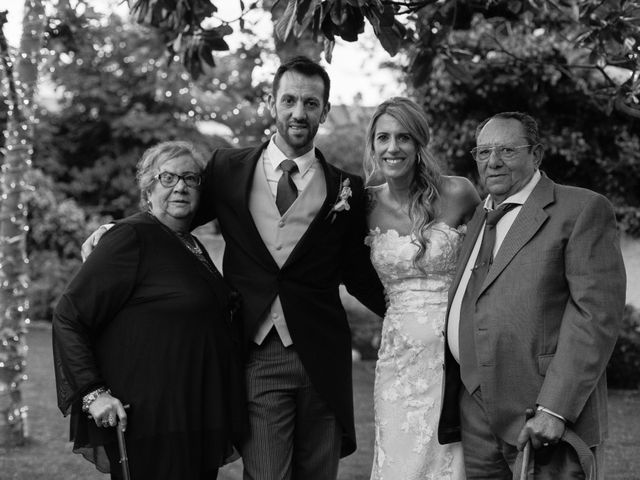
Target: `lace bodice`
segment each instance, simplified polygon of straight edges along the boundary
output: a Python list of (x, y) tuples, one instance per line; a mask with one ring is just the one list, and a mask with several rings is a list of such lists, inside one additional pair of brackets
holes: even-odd
[(448, 292), (455, 270), (460, 245), (465, 228), (454, 229), (441, 221), (429, 226), (427, 251), (417, 267), (412, 261), (419, 247), (410, 235), (401, 235), (393, 229), (382, 233), (378, 228), (371, 230), (365, 241), (371, 248), (371, 259), (388, 295), (388, 308), (384, 319), (378, 356), (374, 393), (376, 441), (371, 480), (421, 479), (458, 480), (464, 479), (460, 444), (444, 446), (438, 444), (435, 432), (439, 413), (444, 352), (444, 326)]
[(371, 256), (372, 262), (385, 288), (389, 301), (389, 314), (400, 309), (405, 312), (408, 307), (412, 310), (423, 308), (435, 301), (446, 301), (447, 292), (455, 270), (460, 243), (465, 231), (465, 226), (455, 229), (443, 222), (436, 222), (428, 230), (429, 242), (426, 253), (420, 261), (420, 268), (414, 265), (413, 259), (419, 247), (410, 235), (401, 235), (395, 230), (381, 232), (379, 228), (371, 230), (365, 241), (371, 248)]

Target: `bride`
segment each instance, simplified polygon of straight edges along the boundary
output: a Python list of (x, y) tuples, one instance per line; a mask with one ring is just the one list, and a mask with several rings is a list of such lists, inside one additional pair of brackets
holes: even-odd
[(364, 167), (369, 182), (375, 175), (384, 179), (384, 184), (369, 188), (368, 222), (370, 233), (366, 240), (370, 246), (372, 261), (385, 287), (389, 303), (384, 320), (375, 377), (374, 397), (375, 419), (375, 444), (371, 480), (447, 479), (460, 480), (465, 478), (461, 444), (439, 445), (437, 438), (437, 424), (440, 407), (444, 353), (444, 328), (448, 289), (455, 270), (458, 250), (464, 233), (464, 224), (471, 216), (480, 199), (473, 185), (466, 178), (442, 175), (437, 164), (427, 151), (430, 136), (428, 124), (421, 108), (410, 99), (395, 96), (379, 105), (367, 129)]

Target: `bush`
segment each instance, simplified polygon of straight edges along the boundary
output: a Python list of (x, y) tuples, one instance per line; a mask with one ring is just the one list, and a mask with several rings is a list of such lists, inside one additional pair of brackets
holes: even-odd
[(640, 388), (640, 311), (632, 306), (627, 304), (624, 312), (622, 328), (611, 358), (607, 367), (607, 372), (608, 386), (611, 388), (626, 389), (635, 389)]
[(31, 319), (51, 321), (53, 312), (59, 298), (68, 283), (81, 265), (81, 260), (77, 258), (61, 259), (54, 251), (38, 251), (32, 253), (30, 260), (30, 272), (31, 282), (29, 290), (29, 314)]
[(50, 320), (57, 300), (67, 284), (80, 266), (80, 247), (85, 238), (101, 224), (108, 222), (109, 218), (87, 214), (73, 199), (64, 197), (57, 189), (52, 179), (35, 168), (29, 174), (27, 181), (34, 189), (25, 197), (28, 207), (28, 220), (30, 228), (27, 238), (27, 251), (29, 258), (29, 277), (31, 281), (29, 289), (30, 317), (36, 320)]

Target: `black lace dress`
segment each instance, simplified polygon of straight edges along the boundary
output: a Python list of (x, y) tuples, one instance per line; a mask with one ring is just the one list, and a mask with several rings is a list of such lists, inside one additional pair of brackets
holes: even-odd
[(200, 258), (187, 249), (180, 239), (149, 214), (137, 214), (120, 222), (106, 234), (67, 288), (55, 310), (53, 322), (53, 344), (59, 408), (65, 415), (71, 414), (71, 439), (74, 443), (74, 451), (94, 462), (99, 470), (118, 476), (119, 466), (114, 461), (117, 448), (115, 428), (99, 428), (81, 410), (81, 397), (99, 386), (105, 386), (124, 404), (129, 404), (126, 438), (132, 479), (173, 480), (215, 478), (218, 467), (230, 459), (246, 428), (243, 369), (240, 356), (241, 322), (233, 318), (229, 289), (205, 252)]

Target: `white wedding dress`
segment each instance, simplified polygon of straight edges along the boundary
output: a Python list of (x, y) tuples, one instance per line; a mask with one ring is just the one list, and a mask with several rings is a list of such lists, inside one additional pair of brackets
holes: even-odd
[(394, 230), (382, 232), (378, 229), (372, 230), (365, 241), (371, 248), (372, 262), (385, 288), (389, 303), (383, 324), (375, 376), (374, 398), (375, 420), (375, 438), (374, 457), (371, 480), (460, 480), (465, 478), (461, 443), (442, 446), (437, 441), (437, 427), (441, 400), (444, 350), (444, 328), (448, 290), (455, 270), (456, 260), (463, 234), (462, 229), (453, 229), (441, 221), (429, 226), (427, 252), (420, 262), (424, 271), (413, 266), (413, 258), (418, 248), (409, 235), (400, 235)]

